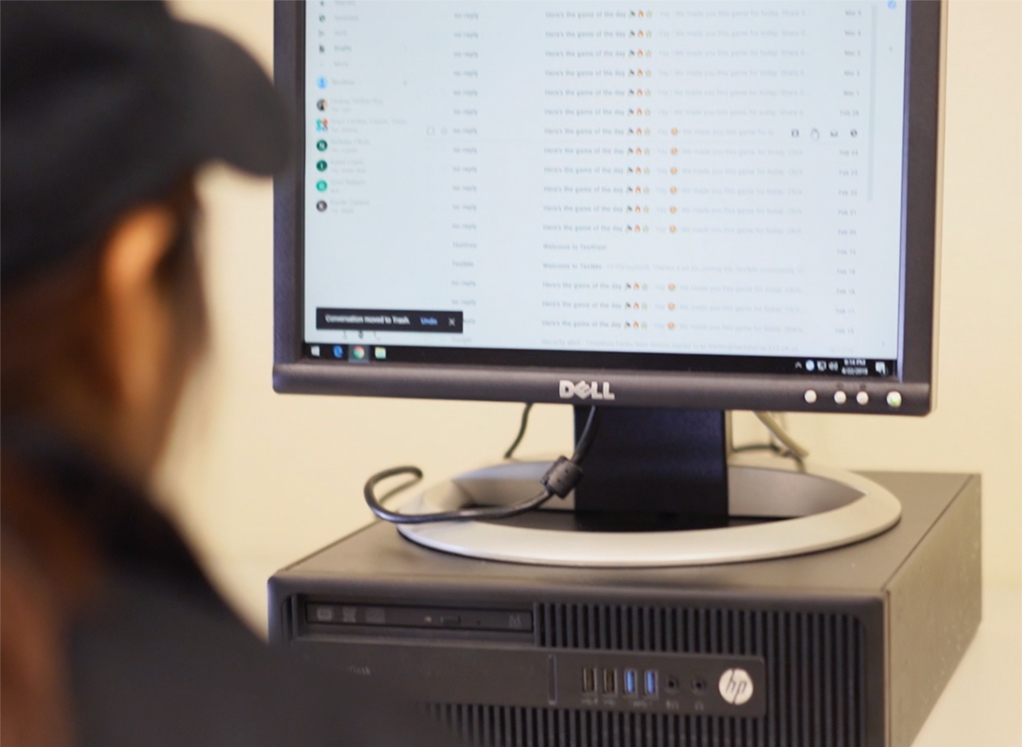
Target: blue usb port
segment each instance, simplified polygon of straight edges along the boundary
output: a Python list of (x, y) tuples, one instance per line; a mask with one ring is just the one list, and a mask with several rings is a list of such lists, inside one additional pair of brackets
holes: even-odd
[(630, 669), (624, 671), (623, 693), (629, 696), (633, 696), (637, 694), (638, 686), (638, 674), (636, 670)]
[(658, 678), (656, 670), (647, 670), (644, 674), (644, 696), (652, 698), (657, 697), (658, 683)]

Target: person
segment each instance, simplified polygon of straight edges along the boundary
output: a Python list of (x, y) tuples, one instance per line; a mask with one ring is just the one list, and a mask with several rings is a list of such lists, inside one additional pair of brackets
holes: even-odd
[(171, 522), (154, 507), (148, 492), (183, 388), (206, 343), (206, 319), (194, 230), (199, 209), (194, 178), (202, 165), (217, 159), (266, 177), (286, 167), (290, 148), (286, 113), (266, 75), (242, 48), (217, 32), (175, 20), (161, 2), (4, 2), (0, 6), (0, 137), (2, 144), (0, 219), (0, 324), (4, 350), (0, 362), (0, 740), (5, 746), (342, 744), (421, 745), (444, 742), (412, 708), (361, 687), (357, 693), (327, 673), (305, 669), (263, 645), (220, 600)]

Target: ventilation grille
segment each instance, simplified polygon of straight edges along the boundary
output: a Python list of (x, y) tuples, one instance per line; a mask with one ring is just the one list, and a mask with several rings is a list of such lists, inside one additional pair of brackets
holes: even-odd
[(434, 713), (468, 744), (498, 747), (741, 747), (859, 747), (865, 743), (865, 676), (864, 633), (861, 623), (853, 616), (771, 611), (638, 607), (611, 605), (538, 604), (535, 608), (537, 646), (548, 648), (762, 656), (767, 672), (767, 716), (754, 719), (466, 705), (437, 705)]
[(492, 706), (445, 705), (432, 707), (433, 716), (459, 737), (463, 743), (475, 747), (700, 747), (726, 745), (766, 745), (761, 724), (753, 720), (574, 710), (541, 709)]

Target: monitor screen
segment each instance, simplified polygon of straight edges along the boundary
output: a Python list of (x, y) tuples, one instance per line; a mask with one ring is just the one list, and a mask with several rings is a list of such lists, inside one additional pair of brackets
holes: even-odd
[(913, 48), (937, 45), (937, 13), (902, 2), (569, 2), (314, 1), (278, 12), (277, 78), (295, 101), (301, 146), (293, 177), (277, 184), (277, 386), (281, 390), (538, 401), (602, 399), (609, 404), (921, 413), (930, 409), (938, 77), (933, 57)]

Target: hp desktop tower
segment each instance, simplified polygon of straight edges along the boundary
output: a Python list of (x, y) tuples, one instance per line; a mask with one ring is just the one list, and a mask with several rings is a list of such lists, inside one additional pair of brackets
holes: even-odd
[(278, 572), (268, 583), (271, 641), (309, 659), (335, 667), (339, 677), (366, 679), (412, 696), (470, 745), (553, 747), (707, 747), (711, 745), (801, 747), (909, 747), (973, 637), (981, 616), (980, 481), (976, 475), (872, 473), (871, 477), (899, 497), (903, 511), (900, 523), (880, 536), (839, 549), (784, 559), (703, 567), (643, 569), (583, 569), (522, 565), (467, 559), (424, 549), (401, 538), (392, 526), (378, 522)]

